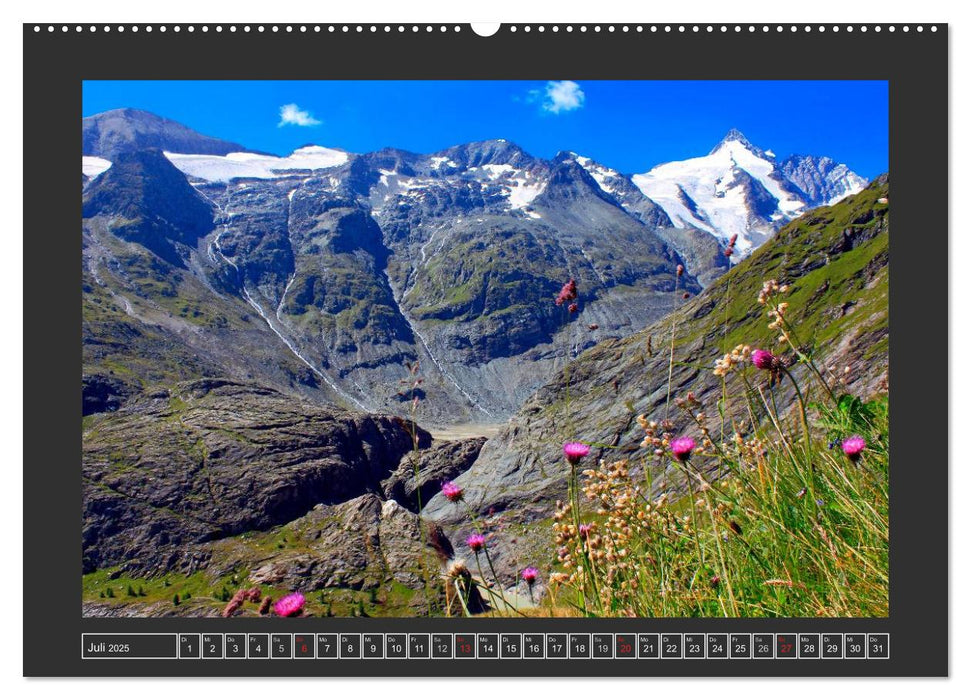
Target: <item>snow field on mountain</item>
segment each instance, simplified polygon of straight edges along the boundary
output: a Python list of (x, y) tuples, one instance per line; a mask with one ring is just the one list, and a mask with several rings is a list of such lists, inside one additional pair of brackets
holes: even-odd
[(327, 169), (344, 164), (348, 159), (348, 154), (342, 151), (318, 146), (308, 146), (295, 151), (290, 155), (283, 158), (243, 152), (239, 153), (231, 153), (224, 156), (166, 153), (166, 157), (180, 170), (187, 175), (210, 182), (228, 181), (234, 178), (248, 178), (271, 179), (285, 176), (290, 171)]

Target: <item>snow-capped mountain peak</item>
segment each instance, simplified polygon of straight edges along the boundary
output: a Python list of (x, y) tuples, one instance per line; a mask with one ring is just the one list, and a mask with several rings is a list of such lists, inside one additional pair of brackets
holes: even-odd
[(643, 193), (662, 207), (677, 228), (696, 227), (726, 240), (737, 235), (736, 252), (743, 257), (766, 240), (780, 227), (814, 205), (831, 203), (861, 189), (867, 182), (844, 166), (826, 158), (777, 161), (774, 153), (754, 145), (738, 129), (731, 129), (719, 143), (705, 156), (662, 164), (643, 174), (633, 176), (632, 181)]
[(709, 153), (710, 156), (722, 150), (736, 151), (743, 149), (760, 158), (769, 159), (767, 152), (751, 143), (739, 129), (731, 128), (722, 139)]
[(595, 180), (600, 188), (605, 192), (615, 196), (620, 194), (620, 186), (623, 176), (616, 170), (606, 167), (590, 158), (570, 151), (566, 156), (575, 161)]

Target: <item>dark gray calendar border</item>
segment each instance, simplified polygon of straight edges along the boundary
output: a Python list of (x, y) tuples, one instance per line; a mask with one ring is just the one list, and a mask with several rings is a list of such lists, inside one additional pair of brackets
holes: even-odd
[[(468, 26), (398, 31), (371, 24), (299, 29), (302, 25), (225, 25), (201, 26), (160, 26), (90, 31), (90, 26), (24, 25), (25, 278), (24, 359), (24, 596), (32, 605), (24, 614), (24, 674), (29, 676), (142, 675), (474, 676), (577, 675), (807, 676), (947, 675), (948, 669), (948, 453), (944, 418), (948, 399), (946, 335), (948, 295), (948, 27), (941, 25), (860, 27), (821, 25), (748, 26), (668, 25), (579, 25), (510, 30), (507, 25), (489, 39), (476, 36)], [(854, 620), (426, 620), (368, 619), (287, 620), (85, 619), (80, 616), (80, 263), (78, 167), (82, 79), (807, 79), (888, 80), (890, 84), (890, 167), (894, 196), (892, 256), (890, 365), (892, 369), (891, 588), (890, 618)], [(77, 647), (81, 632), (264, 632), (563, 632), (890, 633), (894, 660), (685, 660), (644, 663), (616, 660), (449, 660), (343, 660), (337, 665), (291, 661), (81, 661)], [(29, 308), (44, 308), (43, 324)], [(48, 532), (41, 547), (31, 537)]]

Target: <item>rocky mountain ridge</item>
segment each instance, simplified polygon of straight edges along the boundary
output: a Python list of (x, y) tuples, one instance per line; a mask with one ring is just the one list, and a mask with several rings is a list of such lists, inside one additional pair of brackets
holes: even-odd
[[(577, 353), (603, 339), (633, 333), (678, 306), (673, 270), (681, 263), (688, 269), (680, 289), (694, 295), (730, 267), (722, 242), (702, 228), (673, 226), (671, 217), (630, 178), (582, 156), (566, 152), (547, 162), (502, 139), (461, 145), (428, 156), (391, 149), (360, 155), (316, 147), (303, 148), (286, 158), (225, 150), (238, 145), (207, 142), (197, 155), (140, 149), (146, 138), (114, 141), (115, 161), (99, 165), (84, 189), (85, 240), (98, 240), (86, 253), (93, 279), (137, 318), (140, 305), (151, 306), (153, 317), (175, 305), (200, 318), (208, 307), (233, 307), (218, 315), (220, 324), (195, 323), (193, 345), (227, 376), (257, 377), (274, 385), (361, 410), (401, 410), (403, 366), (421, 363), (433, 422), (497, 422), (510, 415), (541, 381)], [(229, 338), (248, 346), (258, 323), (270, 346), (254, 352), (280, 358), (254, 376), (251, 364), (215, 350)], [(158, 284), (132, 287), (125, 260), (138, 259), (138, 269), (159, 267), (130, 248), (120, 256), (112, 237), (140, 245), (179, 272), (170, 275), (164, 265), (151, 273)], [(575, 315), (546, 303), (571, 276), (582, 291)], [(131, 120), (128, 131), (144, 135), (153, 121), (140, 112), (123, 111), (90, 118), (96, 123)], [(154, 141), (168, 148), (183, 143), (166, 141), (177, 129), (164, 119)], [(188, 336), (179, 332), (171, 342), (184, 346)], [(183, 326), (180, 319), (167, 319), (162, 327)], [(105, 367), (92, 367), (89, 375), (105, 376)], [(811, 181), (813, 170), (801, 169), (800, 179)], [(186, 284), (174, 285), (164, 277), (180, 277)]]
[[(127, 317), (125, 324), (147, 325), (179, 346), (189, 343), (225, 376), (249, 377), (361, 410), (403, 410), (401, 385), (406, 365), (421, 364), (434, 421), (493, 422), (508, 416), (547, 373), (601, 337), (625, 335), (676, 306), (674, 270), (685, 260), (648, 225), (626, 211), (575, 161), (547, 163), (500, 139), (456, 147), (430, 157), (390, 150), (355, 157), (325, 168), (273, 171), (272, 176), (206, 180), (179, 171), (180, 160), (168, 152), (142, 151), (123, 155), (84, 187), (86, 267), (93, 282)], [(255, 352), (280, 358), (255, 376), (252, 364), (218, 350), (226, 341), (250, 347), (261, 320), (269, 346)], [(572, 275), (584, 292), (576, 314), (547, 303)], [(89, 376), (109, 375), (96, 359), (104, 345), (91, 345)], [(128, 361), (125, 373), (140, 387), (147, 379)], [(701, 291), (695, 277), (687, 275), (680, 286), (689, 293)], [(193, 325), (193, 334), (172, 331), (187, 324)], [(158, 318), (176, 306), (178, 318)], [(132, 284), (147, 275), (152, 283)]]

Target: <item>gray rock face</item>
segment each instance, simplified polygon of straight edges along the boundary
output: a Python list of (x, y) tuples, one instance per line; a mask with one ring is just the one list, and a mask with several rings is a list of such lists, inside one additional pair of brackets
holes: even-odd
[(455, 478), (468, 469), (479, 455), (486, 438), (480, 437), (464, 440), (450, 441), (434, 444), (428, 449), (419, 452), (416, 456), (413, 452), (405, 455), (396, 471), (381, 484), (385, 497), (398, 503), (412, 511), (417, 512), (439, 492), (442, 484)]
[[(172, 392), (159, 392), (140, 398), (113, 414), (103, 414), (85, 431), (82, 470), (84, 488), (83, 549), (85, 571), (121, 564), (133, 572), (192, 571), (205, 564), (208, 556), (200, 544), (250, 530), (262, 530), (300, 518), (319, 503), (341, 503), (369, 491), (380, 492), (380, 484), (398, 465), (403, 455), (412, 448), (411, 426), (400, 418), (350, 413), (303, 403), (267, 388), (214, 379), (178, 385)], [(416, 428), (420, 447), (430, 445), (430, 435)]]
[(118, 410), (127, 398), (135, 392), (133, 388), (121, 379), (108, 375), (90, 374), (82, 376), (82, 415), (114, 411)]
[(672, 222), (663, 209), (641, 192), (628, 176), (605, 166), (589, 158), (570, 152), (559, 152), (553, 161), (559, 163), (574, 162), (580, 165), (595, 181), (600, 189), (612, 198), (627, 211), (653, 229), (661, 229), (672, 226)]
[(671, 246), (677, 250), (684, 260), (686, 268), (692, 270), (700, 286), (707, 288), (730, 269), (731, 261), (725, 254), (725, 246), (716, 238), (707, 232), (691, 227), (678, 228), (670, 227), (656, 230), (657, 235)]
[(437, 576), (440, 566), (438, 554), (424, 539), (420, 528), (427, 527), (419, 517), (391, 500), (383, 501), (376, 495), (366, 494), (337, 505), (318, 505), (304, 516), (290, 523), (288, 529), (299, 541), (299, 548), (269, 553), (263, 560), (253, 560), (251, 553), (244, 550), (242, 556), (235, 556), (232, 548), (220, 550), (214, 573), (250, 568), (250, 580), (259, 585), (267, 585), (294, 590), (317, 590), (323, 588), (346, 588), (358, 590), (376, 587), (389, 579), (414, 590), (422, 588), (425, 572)]
[(114, 160), (119, 154), (151, 148), (180, 153), (223, 155), (233, 152), (242, 152), (248, 149), (238, 144), (203, 135), (178, 123), (141, 110), (131, 109), (115, 109), (82, 119), (82, 140), (83, 154)]
[(588, 172), (602, 191), (610, 196), (627, 212), (644, 223), (682, 259), (686, 267), (702, 287), (706, 287), (730, 268), (730, 261), (724, 254), (722, 245), (717, 237), (707, 232), (693, 227), (675, 228), (664, 210), (641, 192), (629, 177), (588, 158), (572, 153), (559, 153), (555, 160), (559, 162), (576, 162)]
[(84, 192), (82, 214), (86, 219), (98, 216), (113, 218), (114, 224), (112, 230), (115, 235), (127, 241), (140, 244), (171, 265), (182, 266), (184, 258), (201, 237), (209, 233), (213, 227), (212, 209), (159, 150), (145, 150), (119, 155), (114, 165)]
[(866, 185), (866, 180), (854, 173), (844, 164), (839, 163), (828, 157), (793, 155), (783, 161), (780, 165), (781, 170), (791, 182), (801, 189), (810, 205), (816, 206), (830, 204)]

